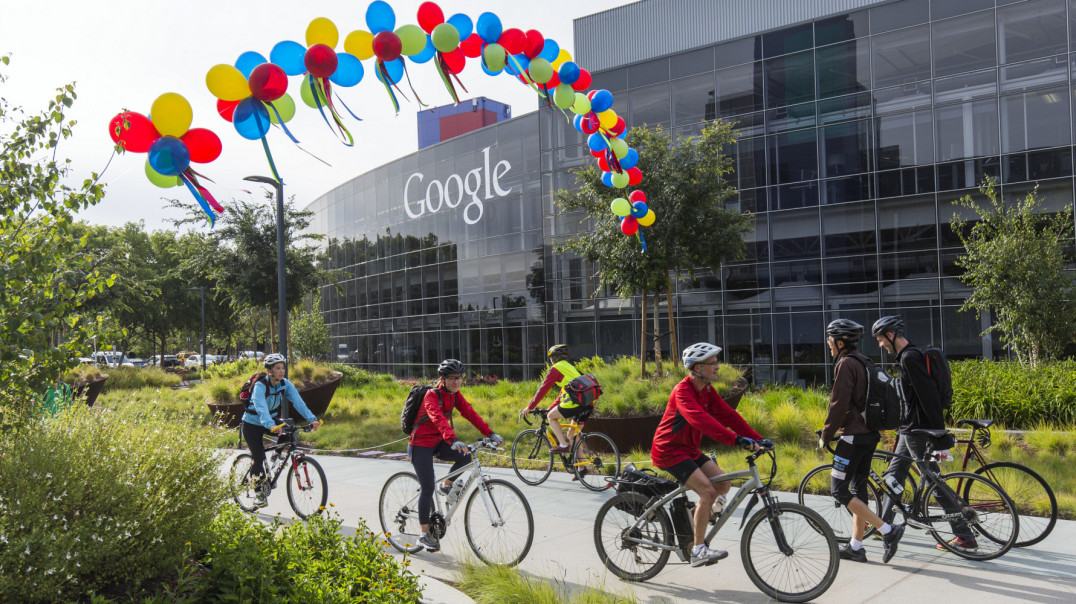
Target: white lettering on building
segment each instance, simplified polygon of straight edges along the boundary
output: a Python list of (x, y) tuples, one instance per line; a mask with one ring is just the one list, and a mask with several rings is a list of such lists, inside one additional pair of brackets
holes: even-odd
[(406, 178), (403, 195), (403, 204), (405, 211), (410, 218), (419, 218), (427, 213), (436, 214), (444, 207), (454, 209), (460, 206), (465, 199), (469, 199), (463, 209), (463, 217), (466, 224), (471, 225), (475, 224), (482, 218), (484, 210), (483, 199), (488, 200), (509, 195), (513, 187), (506, 189), (502, 188), (500, 181), (511, 169), (511, 164), (505, 160), (498, 161), (491, 169), (490, 146), (482, 150), (483, 166), (469, 171), (462, 177), (457, 174), (451, 174), (442, 181), (432, 179), (425, 188), (425, 198), (412, 199), (410, 191), (413, 181), (417, 181), (416, 189), (421, 190), (421, 185), (425, 178), (424, 174), (420, 172), (413, 173)]

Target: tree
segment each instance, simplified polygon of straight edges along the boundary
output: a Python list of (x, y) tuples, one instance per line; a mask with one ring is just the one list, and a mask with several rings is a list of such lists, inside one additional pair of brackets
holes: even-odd
[[(104, 276), (94, 267), (94, 258), (85, 252), (86, 244), (74, 227), (73, 213), (98, 203), (104, 194), (96, 172), (76, 186), (65, 183), (71, 175), (69, 160), (56, 160), (60, 143), (70, 137), (74, 123), (63, 115), (76, 98), (73, 84), (60, 87), (44, 112), (30, 116), (0, 97), (0, 322), (0, 424), (16, 424), (27, 420), (34, 401), (86, 352), (97, 329), (95, 321), (88, 321), (79, 308), (111, 285), (116, 275)], [(10, 57), (2, 56), (0, 62), (7, 66)]]
[[(330, 334), (321, 312), (321, 296), (319, 291), (309, 298), (309, 304), (297, 309), (290, 314), (291, 348), (303, 358), (317, 358), (329, 353)], [(329, 357), (330, 362), (336, 360)]]
[(993, 325), (982, 333), (999, 332), (1003, 341), (1015, 352), (1020, 362), (1035, 366), (1047, 358), (1060, 356), (1076, 334), (1076, 303), (1073, 274), (1066, 270), (1065, 248), (1073, 244), (1073, 218), (1069, 208), (1054, 214), (1041, 213), (1037, 188), (1022, 199), (1007, 203), (998, 196), (994, 181), (989, 180), (979, 189), (987, 201), (976, 201), (968, 194), (956, 203), (978, 213), (978, 220), (973, 223), (954, 215), (950, 224), (965, 246), (965, 252), (955, 263), (965, 271), (960, 279), (974, 290), (960, 310), (993, 314)]
[[(724, 201), (735, 192), (727, 179), (732, 170), (732, 162), (721, 150), (735, 141), (728, 124), (716, 121), (706, 124), (699, 136), (675, 137), (661, 129), (635, 128), (627, 136), (627, 143), (639, 153), (638, 166), (644, 174), (643, 189), (658, 218), (653, 225), (642, 229), (648, 245), (644, 253), (637, 238), (624, 236), (609, 209), (613, 200), (624, 195), (624, 191), (607, 187), (600, 181), (601, 171), (593, 163), (574, 171), (579, 189), (556, 191), (556, 201), (562, 213), (583, 210), (593, 221), (593, 227), (571, 237), (555, 250), (573, 252), (596, 265), (599, 288), (610, 287), (621, 297), (628, 298), (640, 292), (643, 301), (642, 332), (646, 333), (646, 299), (653, 294), (655, 310), (653, 331), (656, 371), (660, 373), (660, 338), (658, 316), (660, 297), (666, 297), (670, 332), (676, 345), (671, 292), (672, 278), (693, 278), (698, 271), (717, 268), (723, 261), (741, 256), (744, 249), (743, 237), (751, 227), (749, 216), (725, 208)], [(641, 372), (645, 375), (645, 355), (643, 351)]]

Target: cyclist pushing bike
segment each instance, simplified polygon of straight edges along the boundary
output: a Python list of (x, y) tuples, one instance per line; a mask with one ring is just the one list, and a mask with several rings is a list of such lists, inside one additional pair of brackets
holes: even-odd
[[(265, 477), (264, 463), (265, 455), (263, 436), (270, 433), (278, 435), (278, 443), (283, 444), (291, 438), (282, 432), (283, 424), (280, 420), (282, 398), (287, 398), (295, 408), (310, 424), (315, 431), (321, 423), (309, 410), (293, 384), (285, 378), (286, 360), (282, 354), (274, 353), (266, 356), (262, 362), (268, 373), (257, 381), (251, 389), (250, 402), (243, 417), (242, 434), (253, 459), (251, 473), (259, 484)], [(256, 507), (264, 507), (268, 505), (265, 494), (259, 490), (255, 500)]]
[[(429, 390), (424, 397), (409, 439), (408, 452), (420, 485), (418, 512), (421, 535), (418, 542), (432, 553), (440, 550), (439, 538), (429, 530), (435, 479), (433, 461), (435, 455), (445, 461), (453, 462), (450, 473), (460, 469), (469, 463), (471, 458), (468, 446), (457, 438), (451, 423), (452, 413), (455, 409), (484, 435), (498, 445), (504, 440), (493, 432), (460, 392), (464, 371), (462, 363), (455, 359), (445, 359), (438, 367), (439, 380), (436, 387)], [(450, 493), (454, 485), (452, 481), (445, 481), (440, 487), (444, 493)]]
[(565, 388), (573, 379), (580, 377), (581, 373), (569, 361), (568, 345), (558, 344), (551, 347), (547, 353), (547, 362), (551, 365), (542, 382), (528, 405), (519, 412), (520, 419), (537, 406), (552, 388), (555, 384), (561, 390), (548, 411), (549, 425), (557, 439), (558, 445), (549, 450), (553, 453), (564, 453), (570, 450), (571, 446), (558, 420), (575, 418), (579, 421), (585, 421), (593, 410), (593, 405), (577, 405), (567, 394)]
[(761, 436), (747, 424), (739, 414), (727, 404), (711, 385), (718, 372), (718, 356), (722, 348), (708, 343), (696, 343), (684, 349), (682, 359), (690, 374), (673, 388), (667, 407), (654, 435), (651, 457), (655, 466), (670, 473), (681, 483), (695, 491), (700, 497), (693, 516), (694, 544), (691, 554), (691, 566), (696, 567), (712, 564), (726, 557), (728, 552), (709, 548), (705, 541), (705, 533), (715, 501), (730, 491), (730, 485), (727, 481), (715, 484), (709, 479), (725, 473), (715, 461), (700, 451), (701, 439), (704, 434), (716, 441), (728, 445), (737, 445), (758, 452)]

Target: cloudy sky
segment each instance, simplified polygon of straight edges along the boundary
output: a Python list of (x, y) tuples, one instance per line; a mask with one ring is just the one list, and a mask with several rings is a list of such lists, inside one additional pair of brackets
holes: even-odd
[[(113, 153), (107, 125), (112, 116), (125, 109), (148, 114), (152, 103), (163, 92), (182, 94), (193, 106), (193, 126), (216, 131), (223, 143), (223, 154), (211, 164), (196, 164), (196, 169), (216, 182), (206, 186), (223, 203), (232, 198), (262, 199), (258, 185), (241, 180), (246, 175), (271, 175), (260, 142), (243, 139), (215, 111), (215, 99), (205, 86), (205, 73), (216, 63), (232, 64), (244, 51), (256, 51), (267, 57), (275, 43), (291, 39), (305, 45), (305, 31), (312, 18), (325, 17), (336, 23), (342, 41), (353, 30), (366, 30), (365, 12), (369, 2), (330, 0), (314, 2), (195, 0), (164, 2), (156, 0), (4, 0), (0, 26), (0, 55), (11, 55), (11, 65), (1, 70), (8, 80), (0, 85), (0, 96), (31, 113), (41, 112), (60, 86), (74, 81), (78, 98), (68, 116), (78, 121), (73, 138), (60, 147), (59, 156), (73, 160), (75, 182), (104, 169)], [(397, 115), (382, 85), (372, 75), (372, 61), (364, 61), (366, 76), (356, 87), (336, 90), (362, 123), (344, 115), (357, 144), (348, 149), (331, 132), (318, 113), (298, 101), (298, 76), (290, 79), (289, 90), (298, 104), (296, 117), (287, 124), (309, 155), (275, 129), (267, 137), (285, 185), (285, 193), (301, 207), (344, 181), (417, 149), (416, 112), (421, 109), (405, 86), (408, 98)], [(130, 153), (113, 158), (102, 179), (107, 186), (104, 202), (80, 215), (89, 222), (117, 226), (129, 221), (143, 221), (147, 230), (170, 228), (166, 220), (179, 214), (164, 208), (164, 196), (196, 204), (185, 188), (161, 189), (151, 185), (144, 175), (145, 154)], [(625, 4), (630, 0), (544, 0), (540, 2), (500, 2), (472, 0), (444, 0), (438, 3), (447, 17), (462, 12), (475, 20), (483, 12), (496, 12), (505, 28), (536, 29), (572, 52), (572, 19)], [(509, 76), (488, 77), (472, 59), (459, 77), (469, 92), (458, 91), (461, 99), (483, 96), (511, 105), (515, 117), (537, 109), (537, 97), (531, 90)], [(431, 62), (407, 67), (420, 98), (431, 107), (452, 103)], [(417, 22), (418, 0), (391, 0), (398, 25)]]

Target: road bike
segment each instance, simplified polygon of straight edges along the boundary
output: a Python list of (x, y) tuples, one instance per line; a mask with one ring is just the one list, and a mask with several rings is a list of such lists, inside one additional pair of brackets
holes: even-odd
[(312, 431), (310, 424), (297, 429), (292, 419), (286, 418), (280, 428), (282, 436), (288, 439), (266, 448), (265, 473), (262, 479), (251, 473), (254, 461), (249, 453), (240, 454), (232, 464), (233, 498), (243, 511), (252, 512), (258, 509), (256, 498), (260, 491), (266, 499), (275, 487), (280, 476), (288, 469), (286, 482), (288, 499), (292, 508), (299, 517), (304, 519), (323, 510), (327, 500), (328, 488), (325, 474), (319, 463), (299, 449), (298, 438), (299, 431)]
[[(467, 445), (472, 457), (471, 463), (438, 479), (436, 485), (455, 478), (453, 490), (446, 494), (439, 488), (434, 489), (429, 531), (439, 539), (444, 537), (455, 513), (466, 498), (463, 521), (467, 541), (480, 560), (490, 565), (515, 566), (525, 558), (532, 544), (534, 533), (533, 515), (528, 502), (519, 489), (505, 480), (493, 478), (486, 473), (476, 452), (480, 450), (502, 450), (487, 438)], [(379, 512), (381, 526), (387, 540), (396, 550), (414, 554), (424, 548), (418, 543), (421, 532), (418, 513), (420, 486), (416, 473), (406, 471), (395, 474), (388, 479), (380, 493)]]
[[(746, 480), (720, 513), (712, 515), (705, 541), (708, 545), (747, 497), (752, 496), (742, 515), (740, 549), (744, 568), (755, 586), (768, 596), (782, 602), (803, 602), (817, 598), (831, 586), (838, 572), (839, 558), (837, 542), (828, 524), (817, 512), (799, 504), (779, 501), (770, 493), (770, 484), (776, 474), (777, 466), (773, 443), (759, 440), (760, 449), (746, 457), (749, 469), (710, 478), (715, 483)], [(692, 513), (695, 503), (687, 499), (689, 488), (672, 481), (654, 478), (647, 485), (615, 477), (618, 493), (603, 504), (597, 514), (594, 527), (595, 546), (602, 562), (616, 576), (629, 581), (644, 581), (654, 577), (666, 564), (674, 552), (682, 562), (689, 562), (694, 540)], [(767, 455), (772, 463), (771, 474), (763, 481), (756, 464), (756, 459)], [(748, 516), (752, 508), (760, 500), (763, 506), (754, 515)]]
[[(515, 473), (524, 483), (534, 486), (541, 484), (550, 476), (554, 463), (554, 455), (558, 455), (566, 470), (587, 489), (601, 492), (612, 486), (606, 477), (619, 475), (621, 468), (620, 454), (615, 444), (609, 436), (598, 432), (581, 433), (583, 424), (574, 419), (560, 422), (571, 444), (570, 452), (553, 454), (550, 447), (557, 446), (558, 442), (550, 427), (546, 409), (535, 409), (526, 414), (539, 416), (542, 420), (537, 428), (525, 430), (518, 434), (512, 445), (512, 463)], [(529, 425), (533, 425), (526, 415), (523, 420)]]
[[(922, 458), (917, 459), (887, 451), (875, 451), (886, 460), (898, 458), (911, 462), (923, 478), (915, 484), (909, 496), (903, 486), (884, 480), (873, 466), (869, 471), (867, 483), (867, 503), (878, 516), (882, 516), (882, 500), (888, 494), (900, 518), (893, 522), (926, 531), (944, 548), (962, 557), (973, 560), (990, 560), (1005, 554), (1015, 544), (1019, 530), (1020, 520), (1013, 501), (999, 486), (980, 475), (967, 472), (940, 473), (931, 468), (937, 461), (934, 444), (951, 436), (948, 430), (914, 429), (911, 434), (929, 437), (931, 441)], [(851, 513), (831, 496), (831, 464), (823, 464), (809, 471), (801, 481), (797, 491), (799, 502), (819, 513), (832, 528), (839, 541), (848, 541), (853, 530)], [(971, 549), (950, 543), (960, 534), (970, 532), (977, 544), (977, 548)], [(867, 525), (864, 537), (875, 533), (875, 527)], [(831, 443), (825, 443), (831, 454), (835, 451)]]

